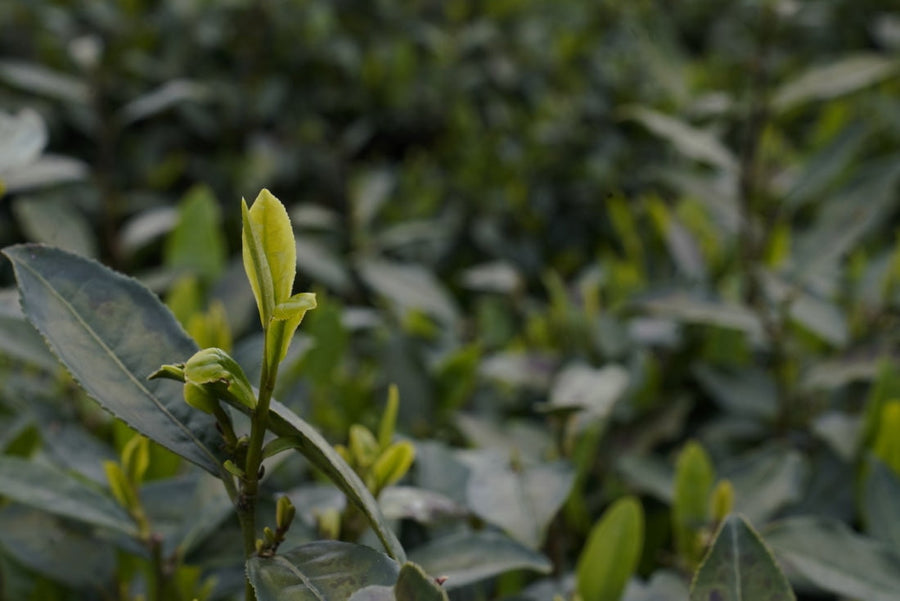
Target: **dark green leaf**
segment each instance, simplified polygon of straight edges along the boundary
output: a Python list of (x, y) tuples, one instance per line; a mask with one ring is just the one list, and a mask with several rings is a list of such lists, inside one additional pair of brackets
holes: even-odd
[(810, 516), (802, 516), (781, 521), (766, 531), (766, 541), (786, 566), (791, 568), (820, 588), (840, 595), (872, 601), (896, 601), (900, 585), (900, 557), (880, 543), (852, 532), (846, 525), (835, 520)]
[(96, 262), (55, 249), (36, 245), (20, 245), (3, 250), (13, 263), (26, 316), (41, 333), (57, 356), (90, 395), (105, 409), (151, 439), (216, 475), (220, 473), (219, 462), (212, 450), (218, 447), (221, 439), (210, 416), (194, 410), (183, 401), (181, 386), (165, 381), (147, 381), (147, 376), (164, 364), (185, 360), (196, 352), (196, 346), (154, 294), (136, 281), (114, 272)]
[(5, 552), (26, 566), (52, 579), (73, 587), (87, 589), (104, 585), (111, 580), (116, 563), (115, 548), (98, 540), (96, 536), (78, 529), (46, 513), (16, 505), (10, 505), (0, 509), (0, 544)]
[(255, 590), (259, 601), (345, 601), (356, 591), (368, 586), (394, 586), (399, 572), (399, 566), (387, 556), (368, 547), (335, 541), (320, 541), (301, 546), (270, 558), (254, 557), (247, 561), (247, 575)]
[(448, 601), (447, 594), (443, 587), (425, 573), (420, 566), (413, 563), (407, 562), (402, 567), (397, 581), (394, 588), (394, 593), (397, 601)]
[(112, 498), (92, 488), (64, 472), (48, 465), (9, 456), (0, 456), (0, 496), (55, 514), (97, 526), (108, 528), (129, 535), (136, 535), (136, 528), (131, 518)]
[(691, 590), (690, 601), (795, 601), (795, 594), (763, 541), (744, 519), (737, 515), (731, 515), (724, 522), (702, 564), (695, 575)]
[(548, 559), (541, 554), (528, 548), (500, 533), (489, 531), (457, 533), (432, 541), (425, 545), (417, 548), (411, 554), (410, 559), (419, 565), (430, 574), (447, 578), (445, 585), (448, 589), (460, 587), (513, 570), (525, 569), (548, 574), (552, 567)]

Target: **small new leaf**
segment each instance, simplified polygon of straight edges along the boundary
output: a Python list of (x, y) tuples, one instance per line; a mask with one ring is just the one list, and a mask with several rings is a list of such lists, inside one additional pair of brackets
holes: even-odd
[(407, 473), (415, 458), (415, 447), (408, 441), (403, 441), (394, 444), (387, 448), (378, 458), (372, 468), (375, 477), (376, 493), (398, 481)]
[(263, 189), (258, 195), (251, 208), (247, 208), (246, 202), (242, 200), (242, 218), (243, 222), (242, 239), (242, 252), (245, 269), (259, 309), (263, 327), (267, 328), (274, 315), (274, 308), (290, 299), (296, 270), (296, 249), (294, 236), (289, 217), (283, 204), (267, 190)]
[(252, 409), (256, 407), (256, 399), (249, 382), (240, 365), (223, 350), (216, 348), (207, 348), (197, 352), (185, 364), (184, 371), (186, 382), (194, 384), (207, 386), (207, 389), (221, 397), (226, 397), (236, 402)]

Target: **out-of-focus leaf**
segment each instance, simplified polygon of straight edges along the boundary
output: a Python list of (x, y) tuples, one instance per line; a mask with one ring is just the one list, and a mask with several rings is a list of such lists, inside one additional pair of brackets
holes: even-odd
[(702, 446), (695, 441), (689, 441), (680, 452), (676, 463), (674, 495), (672, 509), (673, 530), (679, 555), (689, 562), (699, 561), (699, 554), (702, 550), (697, 534), (706, 524), (710, 518), (709, 513), (709, 502), (715, 478), (715, 472), (708, 454)]
[(852, 462), (859, 447), (862, 429), (860, 416), (853, 416), (837, 410), (831, 410), (818, 415), (811, 424), (811, 431), (828, 443), (837, 455), (847, 462)]
[(750, 600), (783, 601), (795, 601), (795, 596), (787, 580), (761, 538), (750, 526), (745, 519), (737, 515), (731, 515), (723, 523), (711, 547), (693, 580), (690, 597), (691, 601), (746, 601)]
[(387, 519), (412, 519), (424, 524), (430, 524), (445, 519), (464, 517), (468, 512), (465, 508), (446, 496), (436, 492), (409, 486), (390, 486), (382, 491), (378, 498), (379, 505)]
[(616, 364), (610, 364), (598, 369), (583, 364), (575, 363), (565, 367), (556, 378), (551, 389), (548, 409), (576, 409), (580, 411), (576, 418), (576, 428), (582, 429), (599, 420), (607, 419), (614, 406), (624, 395), (629, 385), (629, 372), (623, 367)]
[(415, 549), (409, 559), (422, 566), (428, 573), (448, 578), (444, 585), (448, 589), (459, 588), (515, 569), (525, 569), (547, 574), (552, 567), (548, 559), (541, 554), (499, 533), (490, 531), (462, 532), (437, 539)]
[(324, 284), (339, 293), (346, 293), (353, 288), (353, 283), (350, 275), (346, 267), (336, 255), (312, 238), (300, 235), (296, 240), (296, 247), (298, 267), (307, 276)]
[(388, 299), (403, 313), (412, 310), (421, 310), (449, 325), (455, 325), (459, 319), (459, 311), (446, 289), (432, 273), (419, 265), (398, 263), (379, 259), (363, 259), (357, 266), (366, 284), (379, 294)]
[(549, 388), (552, 377), (557, 361), (554, 357), (537, 353), (529, 354), (518, 352), (502, 352), (488, 357), (483, 360), (480, 367), (480, 372), (483, 377), (514, 387), (520, 387), (537, 390), (545, 390)]
[(26, 321), (24, 317), (9, 315), (4, 311), (0, 309), (0, 355), (33, 364), (46, 371), (53, 372), (59, 368), (59, 363), (49, 350), (46, 344), (35, 329)]
[(739, 305), (692, 298), (682, 293), (671, 293), (663, 296), (645, 300), (639, 304), (653, 314), (685, 322), (712, 325), (743, 331), (750, 335), (754, 340), (762, 339), (762, 328), (758, 318), (749, 308)]
[(108, 582), (112, 579), (116, 563), (116, 553), (113, 545), (100, 543), (96, 536), (73, 527), (65, 522), (43, 512), (16, 505), (9, 505), (0, 509), (0, 542), (5, 552), (26, 566), (41, 574), (70, 586), (86, 590)]
[(184, 270), (208, 282), (215, 280), (224, 269), (226, 258), (226, 245), (221, 230), (221, 212), (218, 202), (209, 188), (204, 186), (195, 186), (187, 192), (179, 206), (176, 225), (167, 238), (164, 247), (164, 260), (168, 266), (178, 270)]
[(674, 497), (674, 471), (666, 464), (652, 456), (640, 456), (632, 454), (623, 454), (616, 460), (616, 468), (628, 482), (638, 490), (652, 495), (661, 501), (670, 504)]
[(51, 466), (13, 457), (0, 456), (0, 496), (51, 513), (97, 526), (108, 528), (127, 535), (135, 535), (136, 529), (133, 520), (112, 498), (92, 488), (64, 472)]
[(862, 512), (865, 519), (866, 532), (874, 538), (883, 542), (900, 557), (900, 502), (900, 477), (881, 461), (873, 458), (869, 470), (863, 491), (862, 506)]
[(13, 210), (21, 227), (31, 241), (45, 243), (87, 257), (95, 257), (97, 253), (97, 245), (91, 225), (83, 213), (77, 210), (71, 203), (60, 197), (39, 198), (35, 197), (18, 197), (13, 204)]
[(462, 285), (473, 290), (510, 294), (520, 289), (523, 285), (523, 279), (519, 272), (509, 262), (498, 261), (477, 265), (466, 269), (461, 276)]
[(164, 364), (189, 358), (197, 349), (159, 299), (136, 281), (114, 272), (96, 262), (56, 249), (35, 245), (19, 245), (3, 250), (13, 263), (25, 312), (29, 320), (41, 333), (57, 356), (90, 395), (103, 407), (149, 438), (216, 475), (220, 474), (220, 462), (212, 449), (217, 449), (221, 440), (212, 417), (192, 409), (183, 402), (181, 387), (161, 380), (147, 381), (147, 376)]
[(86, 104), (90, 98), (90, 91), (88, 85), (79, 79), (51, 70), (36, 64), (10, 60), (0, 61), (0, 80), (25, 91), (52, 98), (78, 104)]
[(490, 452), (471, 456), (470, 466), (471, 472), (467, 488), (469, 505), (476, 514), (488, 521), (504, 528), (510, 536), (532, 548), (539, 548), (544, 539), (548, 525), (567, 497), (575, 479), (574, 469), (567, 462), (561, 461), (524, 466), (511, 465), (509, 460)]
[(848, 56), (823, 66), (813, 67), (775, 90), (771, 104), (775, 110), (781, 112), (811, 101), (824, 100), (861, 90), (887, 78), (894, 74), (900, 66), (900, 61), (876, 54), (860, 54)]
[(881, 543), (854, 533), (843, 523), (835, 520), (810, 516), (799, 516), (779, 522), (765, 531), (765, 540), (786, 567), (797, 572), (817, 587), (839, 595), (871, 601), (894, 601), (900, 586), (900, 558)]
[(640, 583), (634, 579), (629, 584), (621, 601), (688, 601), (689, 595), (689, 589), (680, 575), (668, 570), (657, 570), (646, 585)]
[(711, 133), (698, 129), (680, 120), (645, 107), (637, 106), (629, 106), (621, 111), (621, 115), (625, 118), (637, 121), (653, 133), (671, 143), (676, 150), (688, 158), (699, 161), (719, 167), (726, 171), (734, 171), (737, 167), (737, 160), (728, 148)]
[(768, 420), (774, 418), (777, 412), (777, 394), (775, 384), (768, 372), (752, 368), (748, 368), (734, 372), (729, 372), (704, 364), (697, 364), (692, 371), (702, 386), (724, 410), (739, 415)]
[(84, 180), (88, 174), (88, 166), (81, 161), (66, 157), (46, 154), (29, 163), (4, 174), (3, 178), (8, 192), (27, 190), (46, 187), (57, 184)]
[(801, 171), (791, 183), (791, 186), (784, 199), (784, 203), (792, 210), (797, 210), (806, 204), (819, 199), (832, 183), (841, 176), (855, 158), (869, 134), (869, 129), (861, 124), (854, 124), (841, 130), (830, 144), (802, 164)]
[(732, 483), (735, 489), (736, 511), (741, 513), (754, 523), (764, 523), (780, 509), (801, 498), (809, 475), (809, 467), (804, 457), (798, 452), (775, 444), (752, 451), (723, 473)]
[(47, 142), (47, 131), (43, 120), (39, 114), (33, 110), (24, 109), (14, 115), (0, 112), (0, 172), (5, 180), (13, 173), (15, 169), (19, 169), (37, 159)]
[(644, 542), (644, 513), (639, 501), (635, 497), (627, 496), (620, 499), (604, 512), (597, 524), (593, 527), (578, 560), (577, 573), (578, 591), (582, 598), (597, 601), (619, 601), (628, 581), (636, 569), (641, 556)]
[(270, 558), (255, 556), (247, 561), (247, 575), (255, 590), (258, 601), (345, 601), (356, 591), (368, 586), (394, 586), (400, 571), (398, 564), (385, 555), (368, 547), (337, 541), (319, 541), (306, 544)]
[(150, 117), (186, 101), (201, 101), (208, 97), (209, 92), (205, 86), (193, 81), (182, 79), (175, 79), (167, 82), (155, 89), (139, 97), (122, 107), (120, 114), (123, 123), (129, 123)]
[(153, 207), (140, 212), (132, 217), (125, 223), (120, 232), (119, 239), (122, 250), (130, 254), (147, 245), (152, 241), (172, 230), (179, 219), (177, 208), (165, 206), (167, 207)]

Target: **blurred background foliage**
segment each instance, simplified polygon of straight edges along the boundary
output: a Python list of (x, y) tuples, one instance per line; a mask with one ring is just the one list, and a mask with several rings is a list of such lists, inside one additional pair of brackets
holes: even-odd
[[(676, 455), (688, 440), (700, 441), (719, 473), (734, 483), (736, 507), (761, 528), (774, 518), (800, 514), (832, 517), (900, 549), (900, 538), (874, 526), (862, 490), (874, 460), (900, 478), (899, 418), (890, 401), (900, 396), (899, 341), (900, 11), (885, 0), (581, 1), (535, 0), (342, 0), (16, 1), (0, 3), (0, 243), (43, 241), (89, 256), (141, 279), (161, 295), (200, 344), (233, 348), (237, 359), (252, 363), (261, 345), (250, 292), (240, 267), (238, 201), (267, 187), (287, 205), (298, 235), (299, 289), (319, 292), (319, 308), (308, 316), (285, 368), (279, 398), (298, 407), (336, 443), (356, 424), (376, 427), (389, 383), (400, 388), (400, 430), (418, 441), (416, 485), (442, 492), (551, 558), (558, 575), (570, 571), (589, 529), (605, 506), (628, 491), (642, 496), (649, 516), (641, 573), (679, 566), (668, 534)], [(49, 388), (23, 381), (21, 364), (52, 372), (54, 362), (23, 323), (12, 293), (3, 295), (3, 449), (29, 439), (18, 412), (43, 404), (83, 424), (105, 444), (121, 446), (64, 382)], [(436, 474), (454, 447), (499, 451), (501, 457), (546, 467), (545, 483), (567, 500), (561, 516), (524, 514), (538, 529), (521, 528), (500, 500), (462, 497)], [(524, 581), (510, 579), (470, 593), (475, 599), (517, 592)], [(467, 458), (475, 478), (495, 479), (504, 466)], [(406, 542), (429, 539), (427, 531), (411, 529)], [(47, 444), (36, 434), (25, 455)], [(5, 264), (0, 279), (11, 287), (11, 268)]]

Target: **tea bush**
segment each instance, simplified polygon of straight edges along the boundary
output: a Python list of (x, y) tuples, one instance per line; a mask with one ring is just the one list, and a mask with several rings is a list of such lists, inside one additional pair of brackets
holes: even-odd
[(0, 236), (5, 256), (0, 273), (0, 599), (396, 599), (646, 601), (769, 599), (893, 601), (900, 595), (900, 374), (896, 363), (900, 262), (896, 233), (900, 168), (900, 16), (888, 2), (716, 2), (382, 1), (266, 0), (65, 3), (39, 0), (0, 4)]

